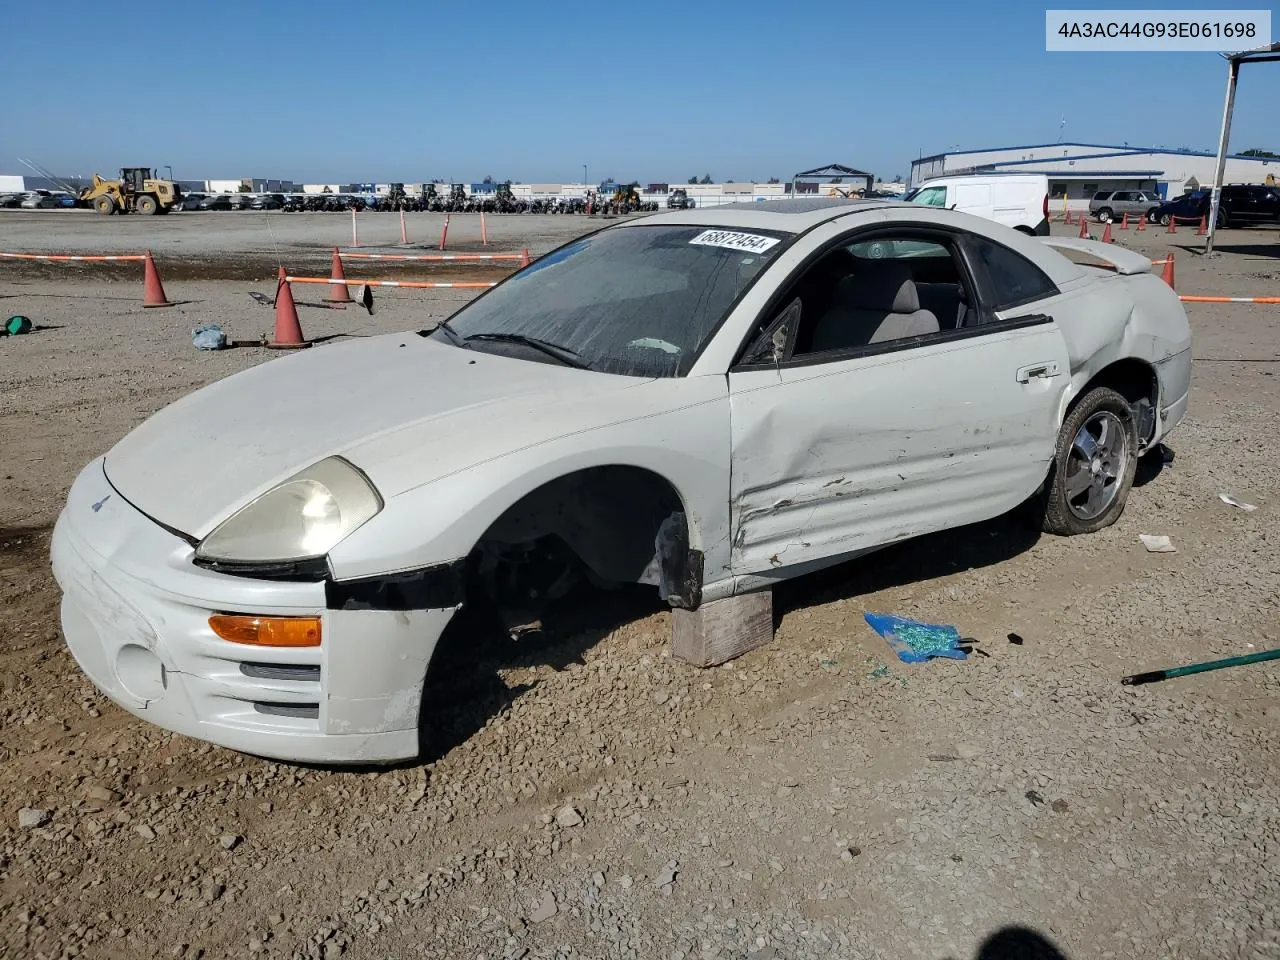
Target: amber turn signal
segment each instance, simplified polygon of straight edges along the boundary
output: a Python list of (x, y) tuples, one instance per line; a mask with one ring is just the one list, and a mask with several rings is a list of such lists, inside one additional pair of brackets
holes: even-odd
[(308, 647), (319, 646), (321, 642), (321, 619), (317, 617), (261, 617), (249, 615), (214, 615), (209, 618), (210, 627), (216, 635), (227, 641), (249, 645), (283, 647)]

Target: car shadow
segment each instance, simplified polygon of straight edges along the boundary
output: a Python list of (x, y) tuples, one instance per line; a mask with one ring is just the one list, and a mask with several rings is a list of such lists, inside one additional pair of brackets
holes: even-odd
[(608, 592), (583, 586), (546, 607), (532, 628), (513, 635), (494, 610), (474, 603), (463, 607), (443, 632), (425, 678), (419, 722), (420, 765), (434, 762), (478, 732), (490, 720), (536, 686), (536, 680), (509, 686), (499, 671), (546, 665), (558, 671), (584, 661), (584, 654), (619, 627), (666, 608), (653, 588), (631, 584)]
[(1139, 459), (1135, 473), (1133, 484), (1133, 488), (1140, 488), (1154, 481), (1168, 468), (1174, 463), (1176, 455), (1174, 450), (1162, 443), (1149, 450)]
[[(1226, 244), (1214, 243), (1214, 253), (1222, 253), (1263, 258), (1274, 258), (1280, 261), (1280, 235), (1268, 242), (1252, 244)], [(1181, 250), (1193, 255), (1204, 255), (1204, 247), (1202, 243), (1197, 245), (1187, 244), (1176, 244), (1177, 249)]]
[(960, 570), (980, 568), (1004, 562), (1030, 549), (1040, 538), (1041, 532), (1028, 522), (1022, 509), (992, 520), (910, 539), (803, 577), (781, 582), (774, 589), (774, 607), (775, 627), (784, 614), (806, 607), (865, 595), (947, 575)]

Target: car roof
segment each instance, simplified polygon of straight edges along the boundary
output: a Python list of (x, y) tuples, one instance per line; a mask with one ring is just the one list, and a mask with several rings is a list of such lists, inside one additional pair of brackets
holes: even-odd
[(889, 206), (889, 202), (876, 200), (850, 200), (839, 198), (799, 198), (786, 200), (753, 202), (745, 201), (689, 210), (673, 210), (649, 215), (641, 220), (632, 220), (624, 226), (642, 222), (647, 225), (659, 223), (764, 229), (792, 233), (799, 233), (832, 219), (850, 214), (871, 211)]

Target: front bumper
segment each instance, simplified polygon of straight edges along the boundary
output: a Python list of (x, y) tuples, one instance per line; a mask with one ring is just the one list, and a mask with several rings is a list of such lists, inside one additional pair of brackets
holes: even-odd
[[(191, 564), (192, 547), (139, 512), (109, 485), (99, 458), (76, 479), (54, 531), (51, 554), (55, 577), (63, 590), (62, 625), (69, 649), (89, 679), (125, 711), (170, 730), (248, 753), (290, 761), (352, 763), (392, 761), (416, 756), (422, 680), (439, 637), (455, 608), (411, 611), (326, 610), (323, 583), (275, 582), (208, 572)], [(219, 613), (322, 617), (322, 645), (311, 648), (267, 648), (231, 643), (216, 636), (208, 626), (209, 615)]]
[(1160, 402), (1155, 435), (1152, 440), (1152, 445), (1161, 440), (1183, 419), (1188, 405), (1191, 375), (1192, 353), (1188, 348), (1155, 364), (1159, 383)]

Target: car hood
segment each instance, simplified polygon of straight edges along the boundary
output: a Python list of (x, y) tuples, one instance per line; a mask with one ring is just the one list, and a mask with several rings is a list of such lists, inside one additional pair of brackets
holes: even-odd
[(365, 471), (385, 499), (449, 471), (508, 452), (520, 424), (539, 423), (537, 430), (566, 432), (572, 419), (545, 415), (558, 404), (581, 407), (586, 397), (639, 385), (647, 381), (467, 350), (410, 332), (315, 348), (268, 362), (214, 383), (157, 412), (112, 448), (105, 457), (105, 472), (116, 490), (145, 514), (173, 529), (200, 540), (236, 509), (318, 460), (340, 454)]

